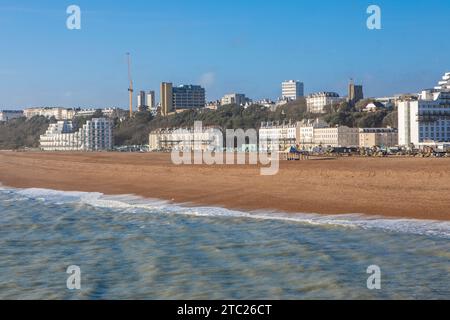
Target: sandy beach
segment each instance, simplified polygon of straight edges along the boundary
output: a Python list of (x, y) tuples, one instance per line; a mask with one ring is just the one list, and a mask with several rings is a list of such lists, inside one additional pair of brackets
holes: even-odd
[(330, 160), (313, 160), (281, 163), (279, 175), (262, 177), (258, 166), (177, 166), (172, 164), (169, 154), (89, 153), (31, 153), (0, 152), (0, 183), (7, 186), (22, 188), (44, 188), (68, 191), (100, 192), (106, 194), (133, 194), (149, 198), (155, 198), (195, 205), (207, 205), (246, 210), (271, 210), (292, 213), (346, 214), (351, 213), (422, 219), (450, 220), (450, 159), (394, 158), (385, 159), (345, 158)]

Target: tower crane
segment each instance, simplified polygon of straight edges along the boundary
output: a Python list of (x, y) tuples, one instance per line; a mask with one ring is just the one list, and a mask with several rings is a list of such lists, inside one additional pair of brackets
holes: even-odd
[(128, 87), (129, 95), (129, 105), (130, 119), (133, 115), (133, 93), (134, 93), (132, 77), (131, 68), (131, 54), (127, 52), (128, 73), (129, 83), (129, 89)]

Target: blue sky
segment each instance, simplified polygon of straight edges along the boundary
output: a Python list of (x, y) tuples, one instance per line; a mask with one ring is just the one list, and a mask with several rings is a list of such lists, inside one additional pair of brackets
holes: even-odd
[[(128, 85), (125, 52), (133, 54), (133, 71), (136, 90), (159, 90), (160, 81), (170, 81), (177, 85), (185, 83), (201, 84), (206, 87), (208, 100), (217, 99), (228, 92), (242, 92), (254, 99), (279, 97), (281, 81), (291, 79), (304, 80), (306, 93), (318, 91), (335, 91), (345, 96), (349, 77), (364, 85), (367, 96), (381, 96), (404, 92), (414, 92), (434, 86), (444, 72), (450, 70), (450, 0), (409, 1), (375, 0), (371, 1), (355, 0), (336, 1), (268, 0), (163, 0), (132, 1), (114, 0), (40, 0), (0, 1), (0, 109), (50, 105), (62, 105), (70, 107), (126, 106)], [(68, 30), (66, 26), (66, 8), (72, 4), (80, 5), (82, 12), (82, 30)], [(366, 28), (367, 7), (372, 4), (380, 5), (382, 12), (382, 30), (371, 31)]]

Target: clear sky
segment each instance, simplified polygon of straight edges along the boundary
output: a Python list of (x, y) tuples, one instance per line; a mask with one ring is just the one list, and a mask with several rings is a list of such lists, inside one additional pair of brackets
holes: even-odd
[[(127, 106), (128, 83), (125, 53), (129, 51), (133, 57), (133, 75), (136, 90), (159, 90), (160, 81), (170, 81), (176, 84), (201, 84), (206, 87), (208, 100), (219, 99), (224, 93), (243, 92), (253, 99), (268, 98), (274, 99), (280, 95), (280, 82), (289, 78), (304, 81), (306, 93), (318, 91), (335, 91), (344, 96), (349, 78), (364, 85), (366, 96), (383, 96), (403, 92), (414, 92), (434, 86), (445, 71), (450, 71), (450, 0), (371, 0), (332, 0), (314, 1), (292, 0), (135, 0), (131, 1), (117, 0), (0, 0), (0, 109), (52, 105), (79, 107)], [(81, 30), (67, 30), (66, 25), (66, 8), (73, 3), (81, 7), (82, 13)], [(382, 30), (370, 30), (366, 27), (367, 7), (372, 4), (380, 5), (382, 12)]]

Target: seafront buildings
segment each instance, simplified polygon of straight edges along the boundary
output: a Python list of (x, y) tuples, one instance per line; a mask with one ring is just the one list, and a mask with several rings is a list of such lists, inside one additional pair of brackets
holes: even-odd
[(359, 128), (350, 128), (346, 126), (335, 126), (337, 127), (322, 128), (318, 128), (314, 129), (314, 142), (313, 146), (332, 147), (359, 147)]
[(450, 144), (450, 73), (446, 73), (436, 88), (425, 90), (419, 95), (418, 99), (403, 99), (398, 106), (398, 117), (399, 145), (403, 146), (420, 148), (425, 147), (443, 147)]
[(306, 97), (307, 109), (309, 113), (317, 114), (321, 114), (326, 112), (325, 108), (326, 106), (339, 104), (343, 99), (337, 93), (333, 92), (321, 92), (317, 93), (311, 94)]
[(183, 128), (175, 129), (161, 129), (151, 132), (149, 136), (149, 151), (170, 151), (174, 150), (187, 152), (192, 151), (204, 151), (211, 150), (216, 141), (216, 136), (213, 130), (207, 130), (210, 129), (214, 129), (221, 130), (215, 127), (211, 127), (197, 133), (193, 128), (181, 129)]
[(45, 134), (40, 137), (40, 148), (44, 151), (103, 151), (112, 150), (113, 146), (113, 141), (112, 130), (113, 124), (111, 120), (104, 118), (95, 118), (88, 121), (80, 128), (77, 131), (72, 121), (65, 120), (50, 124)]
[(282, 100), (292, 101), (304, 96), (304, 83), (297, 81), (293, 80), (290, 80), (282, 82)]
[(24, 117), (24, 115), (23, 111), (13, 110), (5, 110), (1, 111), (0, 109), (0, 122), (6, 122), (15, 119)]
[(390, 147), (394, 147), (398, 145), (398, 130), (394, 128), (360, 128), (359, 131), (359, 148), (372, 148), (375, 146), (380, 146), (389, 148)]
[(329, 127), (328, 123), (321, 119), (317, 118), (318, 119), (307, 119), (297, 123), (296, 132), (296, 138), (297, 144), (301, 146), (304, 149), (310, 149), (316, 145), (314, 137), (315, 137), (315, 129), (327, 128)]
[(277, 151), (283, 151), (292, 146), (296, 145), (296, 134), (297, 128), (296, 124), (292, 123), (266, 122), (262, 122), (259, 131), (259, 146), (261, 151), (268, 152), (276, 150)]

